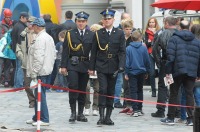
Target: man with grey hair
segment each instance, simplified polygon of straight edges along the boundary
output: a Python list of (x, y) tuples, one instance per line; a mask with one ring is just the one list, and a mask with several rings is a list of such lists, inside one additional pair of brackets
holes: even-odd
[[(200, 77), (200, 49), (199, 40), (196, 39), (193, 33), (189, 31), (190, 24), (189, 21), (184, 20), (180, 22), (180, 26), (181, 30), (174, 33), (173, 36), (169, 39), (168, 44), (166, 49), (167, 57), (165, 74), (166, 72), (166, 78), (170, 78), (170, 74), (172, 74), (174, 81), (174, 83), (170, 85), (170, 91), (169, 104), (176, 104), (179, 89), (182, 84), (183, 88), (186, 93), (186, 106), (191, 106), (186, 108), (188, 117), (187, 120), (187, 125), (192, 126), (193, 124), (192, 118), (193, 119), (192, 107), (194, 107), (194, 102), (193, 91), (195, 80), (195, 79)], [(174, 125), (175, 111), (176, 107), (172, 106), (168, 106), (168, 111), (167, 118), (161, 119), (161, 123), (169, 125)]]
[[(47, 84), (47, 82), (53, 69), (54, 64), (56, 57), (56, 52), (55, 45), (53, 39), (50, 35), (46, 33), (45, 28), (45, 22), (43, 18), (36, 18), (31, 24), (33, 25), (33, 29), (36, 34), (36, 38), (35, 39), (30, 46), (28, 51), (27, 74), (28, 77), (31, 77), (32, 81), (33, 82), (37, 83), (37, 79), (40, 79), (42, 82)], [(49, 125), (49, 114), (46, 99), (46, 87), (42, 86), (41, 89), (41, 119), (40, 125), (47, 126)], [(31, 124), (35, 126), (37, 125), (37, 121), (36, 123), (37, 117), (37, 102), (35, 102), (35, 113), (32, 119), (26, 121), (27, 124)], [(37, 100), (37, 93), (38, 89), (36, 87), (35, 92), (35, 96)]]
[[(165, 30), (159, 35), (157, 39), (154, 43), (153, 48), (153, 52), (152, 52), (158, 68), (159, 68), (159, 74), (158, 79), (159, 77), (158, 88), (158, 97), (157, 102), (160, 103), (166, 103), (167, 99), (167, 95), (168, 91), (167, 87), (165, 86), (164, 79), (163, 79), (165, 76), (165, 66), (167, 58), (166, 48), (168, 41), (174, 32), (177, 31), (176, 26), (176, 18), (169, 16), (170, 17), (166, 17), (164, 21), (164, 28), (167, 30)], [(151, 116), (154, 117), (158, 117), (160, 118), (165, 117), (165, 113), (164, 115), (165, 110), (165, 106), (163, 105), (158, 105), (156, 106), (157, 110), (155, 113), (151, 113)], [(162, 49), (162, 57), (160, 52)]]

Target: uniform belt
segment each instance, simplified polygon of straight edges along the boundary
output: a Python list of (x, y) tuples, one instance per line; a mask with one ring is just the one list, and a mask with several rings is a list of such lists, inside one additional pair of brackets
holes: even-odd
[(112, 58), (116, 57), (116, 55), (114, 54), (107, 54), (107, 58), (111, 59)]
[[(80, 62), (81, 61), (85, 61), (89, 60), (89, 57), (79, 56), (81, 57), (77, 56)], [(68, 57), (70, 58), (74, 57), (72, 56)]]

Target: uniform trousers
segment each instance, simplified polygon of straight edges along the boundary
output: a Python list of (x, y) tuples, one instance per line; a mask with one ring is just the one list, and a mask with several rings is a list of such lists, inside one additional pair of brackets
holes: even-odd
[(101, 107), (105, 108), (105, 107), (109, 108), (113, 108), (113, 104), (114, 100), (113, 98), (106, 97), (104, 96), (100, 96), (103, 95), (114, 96), (115, 90), (116, 79), (118, 78), (114, 77), (113, 78), (113, 74), (107, 74), (99, 72), (97, 72), (97, 74), (99, 82), (99, 108)]
[[(83, 73), (75, 71), (68, 71), (68, 75), (67, 78), (69, 83), (68, 85), (69, 89), (76, 90), (78, 90), (86, 92), (87, 82), (88, 84), (89, 77), (88, 73)], [(76, 104), (77, 99), (78, 101), (78, 105), (80, 106), (84, 106), (85, 104), (85, 100), (86, 94), (82, 93), (73, 92), (69, 91), (69, 99), (70, 107), (72, 104)]]

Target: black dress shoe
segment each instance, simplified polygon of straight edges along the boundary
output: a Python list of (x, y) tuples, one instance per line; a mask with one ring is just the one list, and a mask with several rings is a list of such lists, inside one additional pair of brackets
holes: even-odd
[(77, 116), (77, 121), (86, 122), (88, 122), (87, 118), (82, 114), (81, 114)]
[(107, 119), (105, 119), (104, 124), (107, 125), (114, 125), (114, 122), (109, 118)]
[(164, 112), (158, 112), (158, 111), (154, 113), (151, 113), (152, 118), (153, 117), (164, 118), (165, 117)]
[(103, 117), (102, 119), (100, 118), (97, 123), (97, 125), (104, 125), (105, 123)]
[(118, 102), (114, 104), (114, 107), (117, 108), (123, 108), (123, 105), (119, 102)]

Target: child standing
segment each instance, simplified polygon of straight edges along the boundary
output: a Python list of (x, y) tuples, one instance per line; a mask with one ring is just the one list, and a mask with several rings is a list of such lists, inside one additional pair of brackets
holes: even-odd
[[(65, 34), (66, 30), (64, 30), (60, 32), (58, 36), (59, 37), (59, 41), (56, 45), (57, 54), (56, 55), (56, 62), (55, 60), (56, 66), (58, 70), (58, 72), (60, 67), (61, 63), (61, 60), (63, 48), (63, 44), (65, 36)], [(66, 87), (66, 77), (60, 73), (60, 72), (57, 73), (54, 85), (62, 87)], [(58, 92), (63, 92), (63, 90), (55, 90)]]
[[(146, 46), (142, 44), (141, 39), (142, 41), (142, 35), (138, 31), (134, 31), (131, 36), (132, 41), (130, 44), (126, 49), (126, 56), (125, 75), (125, 79), (129, 81), (130, 89), (130, 97), (135, 100), (139, 100), (143, 101), (143, 85), (144, 79), (148, 77), (147, 74), (150, 70), (150, 62), (148, 52)], [(142, 108), (142, 102), (132, 102), (132, 109), (133, 111), (132, 116), (136, 117), (142, 115), (143, 115)]]

